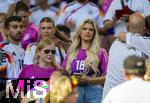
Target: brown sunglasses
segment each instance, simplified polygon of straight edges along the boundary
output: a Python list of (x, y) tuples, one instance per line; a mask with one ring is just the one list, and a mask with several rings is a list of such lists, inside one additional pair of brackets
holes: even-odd
[(56, 50), (45, 49), (44, 52), (45, 54), (49, 54), (51, 51), (51, 54), (56, 54)]

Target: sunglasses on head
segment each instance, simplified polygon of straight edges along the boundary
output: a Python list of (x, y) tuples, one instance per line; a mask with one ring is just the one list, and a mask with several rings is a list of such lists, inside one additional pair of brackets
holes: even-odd
[(45, 49), (44, 52), (45, 54), (49, 54), (51, 51), (51, 54), (56, 54), (56, 50)]

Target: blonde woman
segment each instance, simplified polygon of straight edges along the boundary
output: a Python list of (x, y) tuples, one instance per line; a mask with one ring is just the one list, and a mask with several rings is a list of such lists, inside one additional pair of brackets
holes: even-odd
[(56, 71), (58, 72), (53, 73), (50, 79), (50, 89), (47, 95), (44, 99), (44, 103), (76, 103), (77, 96), (76, 89), (76, 83), (72, 81), (71, 77), (69, 75), (63, 71), (59, 72), (61, 71)]
[[(47, 38), (43, 39), (42, 39), (37, 46), (35, 55), (34, 60), (34, 64), (28, 65), (25, 66), (19, 76), (19, 78), (24, 78), (33, 79), (40, 78), (46, 82), (45, 80), (47, 79), (48, 80), (51, 75), (56, 71), (60, 69), (58, 65), (56, 64), (55, 57), (56, 52), (55, 48), (54, 43), (49, 40), (51, 39), (45, 39)], [(27, 91), (24, 91), (24, 82), (20, 81), (19, 81), (18, 88), (21, 88), (22, 90), (26, 94), (29, 90), (27, 87)], [(24, 103), (23, 101), (26, 101), (26, 99), (23, 99), (22, 102), (22, 103)], [(35, 97), (33, 97), (29, 99), (31, 99), (31, 100)]]
[(37, 46), (35, 55), (34, 60), (34, 64), (28, 65), (25, 66), (20, 74), (19, 78), (32, 78), (30, 77), (35, 78), (49, 78), (52, 73), (58, 69), (58, 65), (56, 64), (55, 57), (56, 52), (55, 48), (57, 48), (53, 45), (55, 44), (51, 42), (50, 39), (45, 39), (41, 40)]
[(70, 73), (71, 75), (75, 75), (77, 78), (79, 82), (78, 89), (78, 94), (79, 94), (78, 98), (77, 103), (87, 103), (85, 102), (92, 103), (99, 103), (101, 102), (102, 90), (102, 84), (104, 83), (105, 79), (106, 69), (107, 65), (107, 61), (108, 57), (106, 51), (99, 46), (100, 43), (99, 36), (97, 28), (95, 24), (92, 19), (87, 19), (82, 23), (73, 38), (72, 43), (68, 51), (67, 57), (65, 59), (62, 65), (62, 67), (67, 69)]

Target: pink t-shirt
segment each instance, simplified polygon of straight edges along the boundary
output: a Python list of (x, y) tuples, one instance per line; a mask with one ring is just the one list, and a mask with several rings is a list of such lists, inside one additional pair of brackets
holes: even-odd
[(30, 64), (32, 65), (26, 65), (23, 69), (19, 76), (19, 78), (49, 78), (52, 74), (54, 72), (57, 70), (55, 67), (47, 68), (43, 68), (38, 66), (34, 64)]
[(29, 23), (25, 28), (25, 30), (23, 32), (23, 37), (21, 43), (23, 48), (26, 49), (28, 44), (35, 42), (38, 42), (39, 38), (39, 34), (38, 27), (35, 27), (37, 26), (32, 23)]
[[(46, 68), (44, 68), (40, 67), (34, 64), (30, 64), (32, 65), (26, 65), (23, 69), (19, 76), (19, 79), (22, 78), (32, 79), (33, 77), (34, 79), (38, 78), (43, 79), (41, 78), (46, 79), (46, 78), (49, 79), (52, 74), (56, 71), (58, 70), (54, 67)], [(22, 88), (23, 90), (24, 86), (24, 81), (23, 80), (19, 80), (18, 86), (18, 88)]]
[[(87, 56), (86, 49), (80, 49), (78, 53), (71, 63), (70, 69), (71, 73), (72, 74), (82, 72), (84, 71), (86, 67), (84, 66), (84, 62)], [(101, 48), (102, 49), (98, 52), (99, 53), (94, 55), (97, 55), (100, 62), (99, 65), (98, 69), (99, 69), (101, 75), (106, 75), (107, 64), (108, 60), (108, 56), (106, 50)], [(65, 70), (67, 62), (68, 58), (69, 57), (66, 57), (62, 64), (62, 66)], [(89, 76), (93, 74), (92, 72), (93, 71), (89, 72), (88, 76), (89, 74)]]

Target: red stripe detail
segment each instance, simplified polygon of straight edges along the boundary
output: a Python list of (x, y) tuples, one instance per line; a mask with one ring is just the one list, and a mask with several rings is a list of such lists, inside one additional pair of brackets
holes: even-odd
[(6, 58), (7, 58), (9, 63), (12, 63), (11, 56), (8, 54), (6, 54)]
[(0, 48), (3, 48), (5, 45), (4, 44), (0, 44)]
[(72, 5), (76, 3), (74, 2), (75, 3), (70, 3), (63, 8), (62, 13), (64, 13), (67, 7), (71, 6)]

